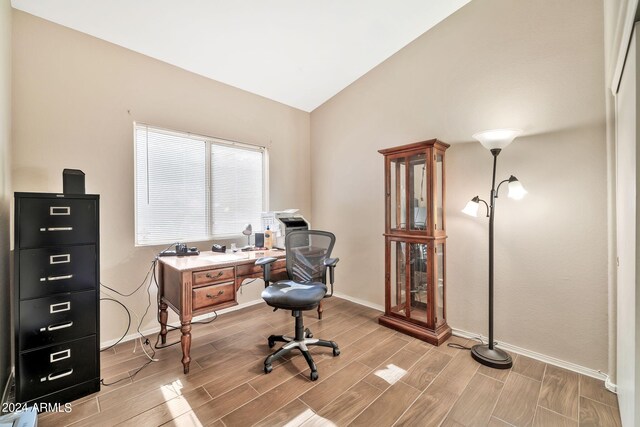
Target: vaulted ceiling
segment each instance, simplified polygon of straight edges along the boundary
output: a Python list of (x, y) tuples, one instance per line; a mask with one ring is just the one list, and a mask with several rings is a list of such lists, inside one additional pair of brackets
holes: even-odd
[(96, 37), (204, 76), (305, 111), (310, 112), (471, 0), (326, 0), (321, 1), (299, 0), (180, 0), (12, 0), (12, 7)]

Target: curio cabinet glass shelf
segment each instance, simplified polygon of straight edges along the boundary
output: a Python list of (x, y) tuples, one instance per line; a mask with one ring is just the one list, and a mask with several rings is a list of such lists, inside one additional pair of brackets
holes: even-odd
[(450, 337), (451, 330), (446, 321), (446, 266), (445, 169), (445, 151), (450, 146), (436, 139), (380, 150), (384, 156), (385, 184), (385, 314), (378, 319), (381, 324), (436, 345), (440, 344)]

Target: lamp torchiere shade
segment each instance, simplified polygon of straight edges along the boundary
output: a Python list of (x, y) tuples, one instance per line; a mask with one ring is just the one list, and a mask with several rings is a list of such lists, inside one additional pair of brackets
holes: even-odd
[(522, 130), (509, 128), (503, 129), (496, 129), (480, 132), (473, 135), (472, 137), (480, 142), (487, 150), (502, 149), (509, 145), (514, 139), (522, 133)]

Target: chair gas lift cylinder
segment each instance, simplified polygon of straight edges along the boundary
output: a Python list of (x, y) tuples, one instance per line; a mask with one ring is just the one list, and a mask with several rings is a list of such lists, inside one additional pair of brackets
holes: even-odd
[(436, 345), (440, 345), (452, 335), (446, 320), (446, 228), (445, 205), (446, 198), (445, 185), (445, 152), (449, 145), (436, 139), (380, 150), (384, 157), (385, 188), (385, 313), (379, 319), (380, 324)]

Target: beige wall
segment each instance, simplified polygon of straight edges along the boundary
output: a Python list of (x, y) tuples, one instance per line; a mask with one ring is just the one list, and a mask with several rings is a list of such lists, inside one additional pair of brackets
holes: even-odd
[(10, 166), (9, 151), (11, 135), (11, 34), (12, 14), (9, 0), (0, 0), (0, 243), (0, 300), (0, 329), (0, 396), (4, 387), (10, 368), (10, 340), (11, 336), (10, 321), (10, 290), (9, 267), (10, 251), (9, 241), (10, 201), (11, 197), (10, 190)]
[(541, 1), (474, 0), (311, 113), (312, 202), (314, 226), (334, 230), (338, 238), (334, 255), (341, 257), (337, 286), (342, 293), (377, 304), (383, 305), (384, 214), (383, 203), (383, 160), (376, 150), (435, 137), (454, 144), (447, 152), (448, 318), (451, 327), (487, 335), (487, 220), (465, 217), (459, 210), (476, 194), (488, 199), (491, 181), (491, 155), (470, 137), (474, 132), (499, 127), (517, 127), (527, 131), (498, 157), (498, 178), (517, 175), (531, 194), (519, 203), (501, 196), (496, 207), (496, 295), (495, 332), (498, 340), (594, 369), (607, 370), (607, 265), (606, 172), (602, 1), (593, 0)]
[[(130, 292), (142, 281), (158, 247), (134, 248), (133, 122), (137, 121), (168, 128), (268, 146), (270, 150), (270, 209), (298, 208), (311, 219), (309, 160), (309, 114), (191, 73), (139, 54), (18, 11), (14, 11), (13, 96), (13, 127), (14, 143), (12, 173), (14, 191), (62, 192), (62, 169), (75, 168), (85, 171), (87, 192), (101, 194), (101, 281), (123, 292)], [(116, 338), (126, 329), (126, 317), (115, 303), (103, 302), (101, 318), (102, 342)], [(147, 305), (147, 295), (141, 290), (134, 296), (122, 300), (140, 316)], [(243, 302), (259, 298), (261, 285), (257, 282), (246, 287), (238, 299)], [(155, 312), (152, 308), (142, 329), (156, 326)], [(210, 243), (198, 243), (201, 249), (210, 248)], [(150, 299), (155, 301), (155, 288)]]

